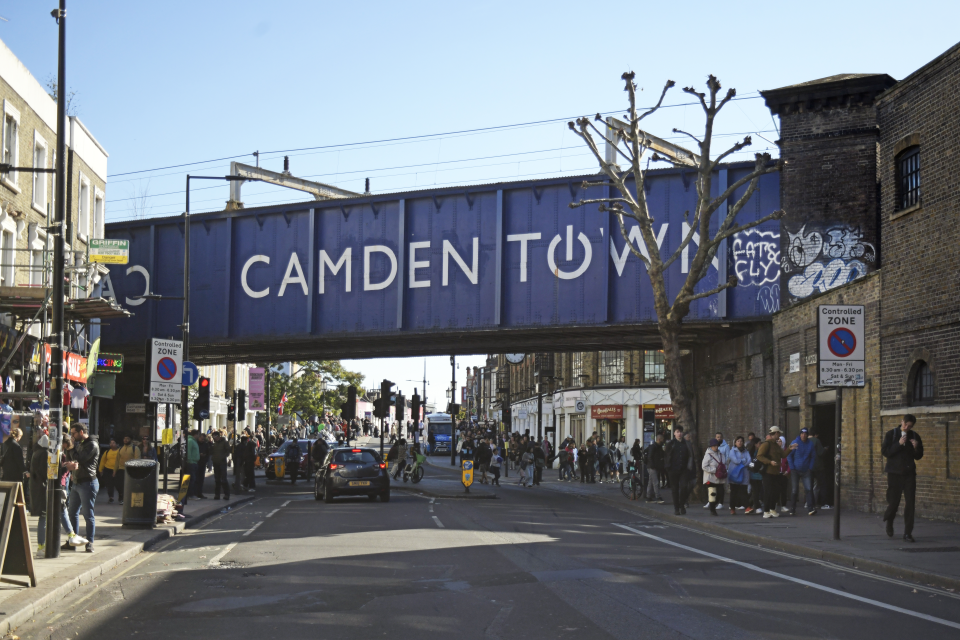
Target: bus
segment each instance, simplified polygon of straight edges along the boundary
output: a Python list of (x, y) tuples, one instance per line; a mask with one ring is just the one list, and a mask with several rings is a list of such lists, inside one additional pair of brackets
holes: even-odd
[(433, 434), (435, 440), (435, 444), (428, 454), (432, 455), (442, 453), (449, 455), (451, 450), (452, 426), (450, 415), (445, 413), (433, 413), (426, 416), (425, 421), (427, 436), (427, 441), (429, 441), (429, 434)]

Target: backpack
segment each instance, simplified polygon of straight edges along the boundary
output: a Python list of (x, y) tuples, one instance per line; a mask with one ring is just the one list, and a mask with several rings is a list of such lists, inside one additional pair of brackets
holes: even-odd
[(718, 480), (722, 480), (727, 478), (728, 474), (726, 466), (722, 460), (718, 462), (717, 467), (714, 474)]

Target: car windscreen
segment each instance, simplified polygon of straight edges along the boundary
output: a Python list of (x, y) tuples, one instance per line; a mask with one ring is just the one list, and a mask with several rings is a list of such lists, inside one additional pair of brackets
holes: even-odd
[(429, 431), (435, 434), (446, 435), (451, 435), (451, 423), (437, 423), (431, 422), (429, 425)]
[(373, 452), (358, 450), (349, 450), (347, 451), (339, 451), (335, 453), (334, 462), (339, 463), (377, 463), (378, 461)]

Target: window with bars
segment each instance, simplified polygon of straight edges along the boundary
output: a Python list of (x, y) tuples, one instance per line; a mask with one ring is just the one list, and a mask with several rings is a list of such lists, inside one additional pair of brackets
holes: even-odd
[(911, 399), (913, 405), (932, 403), (934, 398), (934, 380), (932, 371), (927, 363), (921, 360), (914, 365), (912, 396)]
[(658, 383), (665, 382), (666, 377), (665, 374), (664, 355), (662, 351), (644, 351), (644, 382), (651, 383)]
[(571, 386), (577, 387), (582, 386), (583, 380), (583, 353), (574, 353), (570, 354), (571, 360)]
[(599, 384), (623, 384), (624, 378), (624, 352), (620, 351), (604, 351), (600, 352), (599, 375)]
[(897, 157), (897, 210), (904, 210), (921, 203), (920, 149), (918, 145), (906, 150)]

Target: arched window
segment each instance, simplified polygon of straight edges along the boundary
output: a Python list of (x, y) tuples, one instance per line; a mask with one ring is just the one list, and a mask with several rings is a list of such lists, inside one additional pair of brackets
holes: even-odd
[(912, 376), (912, 383), (911, 404), (915, 405), (932, 403), (934, 398), (934, 382), (933, 373), (928, 364), (924, 360), (920, 360), (915, 363)]

